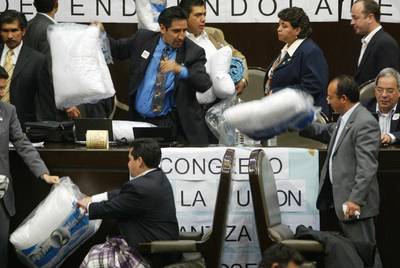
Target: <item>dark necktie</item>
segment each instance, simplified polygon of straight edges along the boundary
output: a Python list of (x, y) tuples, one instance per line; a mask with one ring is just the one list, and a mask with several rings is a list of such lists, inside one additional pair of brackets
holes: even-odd
[(169, 51), (168, 47), (165, 47), (162, 52), (162, 54), (160, 58), (160, 62), (156, 76), (156, 80), (154, 88), (154, 93), (152, 101), (152, 110), (154, 113), (158, 113), (162, 112), (164, 103), (165, 95), (165, 82), (167, 73), (161, 73), (160, 68), (162, 61), (167, 60), (168, 60), (168, 51)]

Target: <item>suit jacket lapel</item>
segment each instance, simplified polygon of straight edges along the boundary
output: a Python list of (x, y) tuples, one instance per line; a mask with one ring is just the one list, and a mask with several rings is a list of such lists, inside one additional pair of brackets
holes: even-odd
[[(292, 62), (292, 58), (295, 57), (296, 53), (293, 54), (293, 57), (290, 57), (289, 53), (286, 53), (283, 59), (282, 58), (282, 62), (275, 68), (275, 71), (291, 63)], [(297, 53), (297, 50), (296, 51)]]
[[(153, 56), (158, 43), (161, 37), (161, 35), (160, 34), (155, 37), (156, 38), (149, 39), (143, 44), (142, 51), (139, 52), (142, 53), (145, 51), (149, 52), (150, 53), (148, 57), (143, 60), (141, 60), (138, 61), (140, 65), (140, 66), (138, 69), (141, 73), (140, 77), (143, 77), (145, 72), (146, 72), (148, 65), (150, 62)], [(143, 58), (140, 54), (139, 57), (142, 57)]]
[[(179, 64), (184, 65), (185, 55), (185, 49), (186, 43), (185, 41), (181, 47), (177, 49), (175, 61)], [(178, 84), (179, 80), (178, 75), (175, 75), (174, 80), (174, 88), (176, 89)], [(175, 95), (177, 92), (177, 90), (176, 90), (174, 92)]]
[[(393, 115), (391, 119), (390, 132), (393, 132), (398, 131), (398, 126), (399, 120), (400, 120), (398, 116), (400, 113), (400, 104), (398, 103), (394, 114)], [(393, 119), (396, 118), (395, 120)]]
[(384, 29), (380, 29), (379, 31), (375, 33), (375, 34), (370, 41), (365, 50), (362, 58), (359, 65), (358, 65), (355, 76), (357, 76), (360, 72), (362, 68), (365, 64), (365, 62), (368, 57), (368, 56), (371, 52), (376, 42), (376, 40), (379, 36), (382, 30)]
[(14, 70), (12, 80), (16, 79), (17, 77), (26, 65), (28, 64), (30, 56), (30, 53), (27, 52), (26, 49), (25, 45), (22, 45), (21, 50), (18, 56), (18, 57)]
[(343, 129), (336, 145), (335, 150), (334, 148), (333, 154), (335, 154), (344, 139), (344, 138), (350, 129), (354, 121), (359, 109), (361, 104), (359, 104), (355, 109), (350, 116)]
[(340, 126), (336, 123), (335, 129), (330, 141), (328, 146), (327, 155), (330, 156), (332, 151), (333, 145), (336, 138), (339, 127)]

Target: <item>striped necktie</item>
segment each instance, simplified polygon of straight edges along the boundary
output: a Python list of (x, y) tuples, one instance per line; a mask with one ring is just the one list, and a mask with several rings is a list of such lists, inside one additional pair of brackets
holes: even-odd
[(5, 60), (4, 64), (4, 68), (7, 72), (9, 76), (7, 80), (5, 89), (3, 90), (5, 91), (4, 95), (1, 100), (4, 102), (9, 103), (10, 103), (10, 88), (11, 80), (13, 75), (14, 67), (13, 61), (14, 51), (11, 49), (7, 51)]
[(282, 51), (280, 55), (278, 57), (274, 62), (271, 67), (268, 73), (268, 78), (266, 82), (264, 90), (265, 90), (265, 94), (267, 95), (270, 93), (271, 89), (271, 81), (273, 77), (274, 70), (282, 63), (287, 53), (286, 51)]

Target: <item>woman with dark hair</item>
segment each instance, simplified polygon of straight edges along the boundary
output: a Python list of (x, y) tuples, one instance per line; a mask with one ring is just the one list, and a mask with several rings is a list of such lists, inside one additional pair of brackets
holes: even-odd
[(312, 31), (308, 17), (302, 9), (297, 7), (282, 9), (278, 14), (279, 20), (279, 24), (277, 30), (278, 39), (285, 43), (280, 55), (268, 67), (264, 82), (266, 95), (288, 87), (301, 90), (306, 92), (313, 96), (315, 105), (321, 107), (324, 113), (328, 113), (328, 107), (326, 101), (326, 89), (328, 82), (328, 65), (321, 49), (314, 43), (310, 37)]

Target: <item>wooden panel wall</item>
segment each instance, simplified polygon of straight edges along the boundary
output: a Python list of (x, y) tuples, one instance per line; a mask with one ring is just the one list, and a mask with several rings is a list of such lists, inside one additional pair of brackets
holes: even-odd
[[(323, 50), (328, 62), (330, 70), (330, 77), (332, 78), (340, 74), (354, 74), (356, 61), (357, 61), (361, 45), (360, 41), (361, 37), (355, 35), (349, 21), (339, 21), (341, 22), (323, 23), (312, 23), (313, 32), (312, 38)], [(242, 52), (247, 58), (249, 66), (255, 66), (266, 67), (278, 54), (283, 45), (277, 38), (276, 33), (277, 24), (256, 23), (241, 24), (232, 23), (228, 24), (207, 24), (210, 26), (217, 27), (223, 30), (227, 41)], [(112, 75), (119, 99), (127, 101), (127, 84), (128, 62), (122, 62), (111, 65)], [(136, 32), (137, 28), (136, 24), (106, 24), (105, 26), (108, 33), (115, 38), (127, 37)], [(383, 24), (384, 29), (388, 32), (400, 43), (400, 24)], [(124, 117), (124, 114), (117, 115)]]

